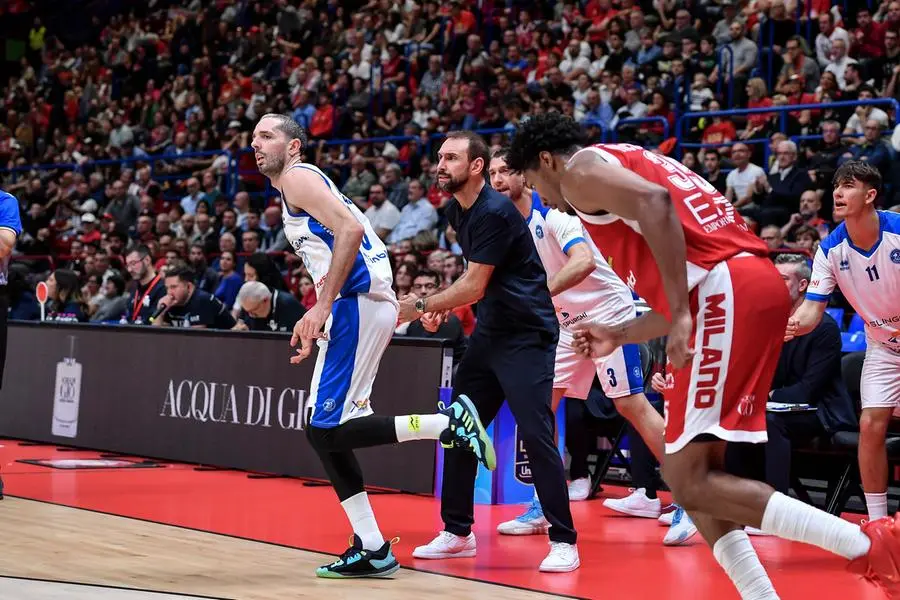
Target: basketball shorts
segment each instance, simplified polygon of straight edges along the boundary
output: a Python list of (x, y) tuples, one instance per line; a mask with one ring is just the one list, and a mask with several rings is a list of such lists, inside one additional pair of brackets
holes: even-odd
[(312, 411), (309, 423), (315, 427), (330, 428), (335, 427), (353, 419), (373, 414), (370, 397), (381, 358), (392, 337), (398, 317), (398, 306), (388, 299), (378, 299), (365, 295), (355, 295), (340, 298), (334, 302), (331, 315), (324, 326), (325, 338), (318, 340), (318, 354), (310, 387), (310, 395), (306, 405), (307, 412)]
[(876, 342), (869, 340), (863, 365), (860, 384), (862, 408), (894, 408), (894, 415), (900, 414), (900, 354), (893, 351)]
[(554, 389), (566, 388), (566, 396), (571, 398), (586, 399), (592, 387), (594, 376), (598, 377), (605, 395), (611, 400), (643, 392), (644, 387), (643, 372), (639, 347), (631, 344), (620, 347), (611, 355), (597, 359), (587, 358), (577, 352), (574, 346), (572, 333), (561, 328), (555, 360)]
[(676, 453), (697, 436), (707, 434), (726, 441), (760, 443), (766, 442), (766, 405), (771, 384), (778, 363), (791, 304), (786, 286), (772, 262), (765, 258), (743, 254), (714, 266), (705, 278), (690, 293), (691, 309), (694, 315), (694, 357), (684, 368), (674, 369), (670, 363), (667, 367), (667, 381), (665, 393), (666, 454)]

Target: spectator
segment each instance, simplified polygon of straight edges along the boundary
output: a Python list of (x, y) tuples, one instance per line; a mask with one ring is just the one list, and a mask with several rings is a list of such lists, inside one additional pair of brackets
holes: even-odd
[(792, 214), (789, 220), (781, 229), (783, 239), (792, 237), (792, 233), (800, 228), (809, 228), (816, 231), (819, 239), (824, 239), (829, 232), (829, 227), (828, 222), (819, 216), (822, 206), (818, 191), (813, 190), (807, 190), (800, 196), (799, 212)]
[(819, 29), (820, 32), (815, 39), (816, 57), (819, 65), (823, 70), (828, 66), (832, 58), (833, 45), (835, 40), (841, 40), (844, 44), (844, 49), (849, 49), (850, 45), (850, 39), (849, 35), (845, 29), (836, 26), (834, 15), (829, 11), (821, 13), (818, 17)]
[(265, 209), (261, 226), (263, 230), (263, 237), (261, 247), (262, 251), (267, 252), (278, 252), (287, 251), (290, 246), (284, 233), (282, 215), (282, 210), (280, 206), (274, 205)]
[(705, 179), (711, 183), (718, 191), (724, 195), (727, 191), (727, 179), (726, 174), (721, 171), (721, 161), (720, 156), (717, 152), (711, 151), (704, 154), (703, 162), (704, 168), (703, 175)]
[(865, 123), (862, 142), (854, 146), (837, 161), (839, 166), (849, 160), (863, 160), (878, 168), (885, 180), (889, 180), (888, 171), (891, 159), (889, 146), (881, 138), (882, 127), (881, 122), (874, 118), (869, 118)]
[(260, 247), (261, 241), (261, 236), (259, 231), (254, 229), (242, 232), (242, 252), (246, 254), (253, 254), (261, 251)]
[(755, 183), (761, 177), (765, 177), (765, 172), (757, 165), (750, 162), (750, 151), (748, 145), (741, 143), (736, 143), (731, 150), (731, 158), (735, 167), (726, 178), (727, 185), (726, 197), (737, 209), (748, 204), (752, 201), (755, 190)]
[(221, 301), (205, 292), (196, 288), (193, 281), (194, 275), (188, 267), (174, 268), (166, 274), (165, 281), (166, 294), (159, 302), (157, 306), (163, 309), (161, 313), (153, 322), (154, 327), (170, 326), (178, 328), (195, 328), (232, 329), (235, 325), (234, 319)]
[(316, 292), (314, 283), (312, 279), (309, 275), (304, 275), (299, 278), (298, 290), (302, 306), (307, 310), (311, 309), (316, 304)]
[(234, 329), (254, 331), (269, 331), (290, 332), (306, 311), (299, 301), (290, 294), (281, 290), (272, 290), (260, 281), (248, 281), (242, 285), (236, 300), (242, 309)]
[(218, 287), (220, 278), (219, 274), (213, 269), (208, 266), (204, 246), (198, 242), (190, 245), (188, 263), (194, 274), (194, 283), (197, 288), (208, 293), (214, 293)]
[(366, 167), (366, 162), (363, 156), (357, 154), (352, 158), (350, 174), (341, 190), (343, 194), (349, 198), (362, 210), (366, 210), (366, 198), (372, 185), (376, 184), (376, 178)]
[(819, 84), (821, 70), (816, 60), (808, 55), (809, 50), (805, 39), (798, 34), (789, 39), (785, 45), (784, 63), (778, 77), (776, 85), (776, 91), (783, 94), (787, 93), (785, 85), (792, 76), (799, 76), (805, 83), (805, 92), (814, 93)]
[(817, 146), (808, 147), (806, 153), (808, 161), (807, 169), (811, 180), (818, 189), (826, 190), (830, 194), (833, 175), (837, 168), (839, 159), (848, 150), (840, 137), (840, 124), (835, 121), (824, 121), (822, 125), (822, 139)]
[(386, 240), (397, 225), (400, 219), (400, 212), (393, 203), (387, 200), (384, 188), (380, 183), (375, 183), (369, 189), (369, 207), (364, 213), (378, 236), (381, 240)]
[[(733, 55), (734, 72), (725, 74), (726, 79), (734, 79), (735, 91), (742, 91), (745, 86), (751, 72), (756, 66), (757, 62), (758, 49), (756, 44), (745, 36), (745, 26), (738, 21), (733, 21), (729, 27), (731, 40), (728, 45)], [(741, 96), (738, 100), (742, 100), (742, 93), (735, 96)]]
[(104, 286), (104, 294), (96, 304), (96, 309), (91, 318), (91, 322), (119, 322), (121, 316), (128, 311), (128, 296), (125, 292), (125, 282), (120, 276), (115, 275), (108, 278)]
[(218, 260), (219, 282), (213, 295), (226, 306), (231, 307), (236, 301), (237, 295), (242, 283), (242, 277), (237, 271), (237, 262), (234, 252), (229, 250), (223, 250)]
[(68, 269), (56, 269), (47, 279), (48, 308), (45, 321), (70, 322), (87, 322), (87, 306), (82, 297), (79, 281), (78, 274)]
[(847, 87), (847, 82), (845, 75), (848, 66), (857, 62), (855, 59), (849, 57), (848, 52), (848, 42), (841, 38), (837, 38), (832, 42), (831, 59), (825, 69), (827, 72), (831, 72), (835, 74), (839, 87), (843, 90)]
[(161, 277), (153, 266), (150, 249), (144, 245), (138, 245), (126, 255), (126, 267), (135, 283), (128, 302), (128, 309), (127, 320), (134, 324), (149, 324), (151, 316), (155, 310), (159, 301), (166, 293), (165, 284)]
[(784, 248), (784, 240), (779, 227), (775, 225), (768, 225), (763, 227), (760, 233), (760, 237), (766, 244), (771, 252), (774, 252)]
[(851, 50), (851, 55), (859, 59), (876, 59), (882, 57), (885, 51), (885, 26), (873, 20), (872, 12), (867, 5), (861, 5), (856, 8), (856, 22), (857, 26), (853, 31)]
[(421, 232), (431, 230), (436, 226), (438, 219), (437, 211), (425, 195), (425, 189), (418, 180), (412, 180), (408, 188), (408, 202), (400, 212), (398, 221), (387, 240), (390, 243), (412, 238)]
[(797, 167), (798, 149), (793, 141), (783, 141), (778, 144), (776, 152), (778, 171), (765, 177), (759, 177), (755, 183), (755, 208), (748, 207), (743, 210), (757, 222), (764, 225), (772, 223), (780, 226), (788, 220), (790, 215), (798, 211), (800, 195), (811, 187), (812, 183), (806, 170)]

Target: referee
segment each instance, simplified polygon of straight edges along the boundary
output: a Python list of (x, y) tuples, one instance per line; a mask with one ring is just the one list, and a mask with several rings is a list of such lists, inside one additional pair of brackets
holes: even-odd
[[(456, 374), (455, 394), (469, 396), (478, 410), (483, 423), (490, 424), (506, 399), (527, 452), (537, 494), (549, 524), (551, 551), (540, 567), (541, 572), (569, 572), (580, 566), (563, 465), (554, 441), (554, 419), (551, 402), (558, 323), (547, 285), (546, 276), (524, 220), (508, 199), (485, 184), (490, 151), (481, 136), (470, 132), (450, 132), (439, 151), (438, 182), (441, 188), (455, 196), (445, 212), (469, 263), (468, 270), (446, 290), (426, 298), (408, 297), (401, 299), (400, 322), (414, 321), (426, 313), (443, 313), (455, 307), (478, 302), (477, 324)], [(415, 558), (432, 559), (475, 556), (477, 543), (471, 529), (474, 519), (474, 486), (477, 464), (473, 455), (463, 450), (449, 449), (445, 456), (442, 492), (442, 517), (445, 528), (431, 543), (414, 549)]]
[[(5, 366), (7, 339), (7, 322), (10, 300), (7, 287), (8, 279), (8, 269), (10, 258), (18, 237), (21, 233), (22, 227), (18, 200), (12, 195), (0, 189), (0, 387), (2, 387), (3, 372)], [(3, 485), (2, 478), (0, 478), (0, 500), (3, 496)]]

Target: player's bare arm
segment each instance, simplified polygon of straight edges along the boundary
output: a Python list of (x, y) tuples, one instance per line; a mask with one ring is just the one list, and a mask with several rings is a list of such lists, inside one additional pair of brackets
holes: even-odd
[(577, 285), (586, 279), (595, 269), (594, 257), (590, 247), (583, 241), (572, 245), (567, 252), (568, 260), (561, 270), (549, 280), (548, 285), (551, 296), (555, 296)]
[(0, 259), (3, 259), (9, 256), (12, 252), (15, 246), (17, 237), (15, 231), (5, 227), (0, 229)]
[[(688, 295), (685, 242), (682, 227), (666, 190), (625, 169), (611, 165), (592, 152), (581, 152), (571, 158), (561, 181), (561, 191), (566, 200), (583, 213), (596, 214), (605, 211), (638, 223), (658, 265), (669, 305), (671, 324), (669, 332), (668, 349), (670, 361), (677, 367), (683, 366), (691, 356), (690, 340), (692, 325)], [(595, 193), (602, 188), (603, 194)]]
[[(467, 271), (455, 282), (445, 290), (426, 299), (425, 312), (430, 313), (441, 312), (476, 302), (482, 299), (495, 266), (470, 262)], [(400, 307), (399, 322), (403, 323), (415, 320), (421, 316), (415, 307), (416, 298), (408, 297), (401, 300)]]
[(826, 308), (826, 303), (814, 300), (806, 299), (800, 306), (791, 316), (788, 321), (785, 336), (785, 342), (795, 337), (805, 335), (809, 333), (819, 325)]
[(294, 210), (304, 210), (334, 233), (333, 255), (326, 280), (317, 294), (317, 301), (313, 308), (304, 315), (295, 327), (291, 345), (295, 347), (300, 338), (314, 338), (320, 336), (320, 332), (331, 311), (333, 303), (350, 273), (364, 235), (363, 225), (356, 220), (346, 206), (323, 185), (321, 177), (316, 173), (307, 169), (290, 169), (281, 179), (282, 188), (289, 207)]

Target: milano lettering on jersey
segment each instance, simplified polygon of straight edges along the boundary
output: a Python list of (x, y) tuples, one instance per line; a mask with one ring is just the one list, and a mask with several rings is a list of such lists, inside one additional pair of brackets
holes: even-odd
[(713, 337), (724, 335), (726, 331), (726, 312), (723, 304), (726, 299), (726, 294), (712, 294), (705, 299), (705, 304), (703, 322), (701, 356), (701, 360), (696, 387), (694, 402), (695, 408), (704, 409), (712, 407), (715, 403), (722, 370), (722, 361), (723, 355), (720, 343), (713, 343)]

